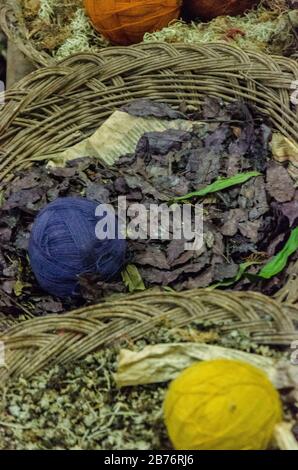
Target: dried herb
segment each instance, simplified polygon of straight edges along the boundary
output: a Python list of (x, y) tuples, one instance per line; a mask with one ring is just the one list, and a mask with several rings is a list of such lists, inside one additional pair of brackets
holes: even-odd
[(232, 329), (223, 334), (210, 322), (196, 321), (183, 328), (173, 328), (169, 325), (161, 325), (149, 334), (134, 344), (129, 338), (117, 347), (112, 345), (73, 363), (56, 365), (39, 373), (30, 379), (19, 378), (10, 380), (5, 384), (1, 384), (0, 395), (0, 450), (21, 450), (166, 450), (171, 448), (163, 421), (162, 406), (167, 383), (123, 388), (117, 389), (113, 374), (117, 371), (119, 348), (124, 347), (139, 351), (148, 345), (164, 343), (196, 341), (226, 346), (275, 358), (283, 357), (281, 353), (267, 347), (257, 346), (247, 334)]
[(130, 264), (126, 266), (126, 267), (122, 272), (122, 277), (123, 281), (128, 288), (129, 292), (133, 292), (138, 291), (145, 290), (145, 287), (143, 281), (139, 272), (136, 266)]

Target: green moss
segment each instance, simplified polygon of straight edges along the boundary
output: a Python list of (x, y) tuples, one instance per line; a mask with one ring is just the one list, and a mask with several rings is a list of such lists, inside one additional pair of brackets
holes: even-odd
[(48, 23), (50, 23), (52, 18), (54, 17), (54, 10), (58, 0), (40, 0), (40, 6), (38, 16), (40, 19)]
[[(268, 0), (257, 8), (241, 16), (234, 17), (224, 16), (216, 18), (208, 23), (194, 22), (188, 24), (182, 21), (176, 21), (160, 31), (144, 34), (144, 42), (149, 43), (158, 41), (172, 43), (202, 44), (212, 42), (219, 42), (237, 46), (244, 50), (250, 50), (281, 54), (291, 52), (288, 47), (294, 42), (293, 31), (289, 28), (288, 13), (284, 7), (284, 0)], [(57, 0), (40, 0), (40, 7), (36, 19), (32, 11), (26, 19), (28, 30), (32, 33), (31, 40), (36, 42), (37, 48), (48, 50), (59, 59), (63, 59), (74, 53), (87, 52), (95, 52), (109, 45), (108, 41), (101, 35), (94, 30), (84, 10), (82, 0), (65, 0), (61, 2)]]
[[(58, 59), (62, 59), (67, 57), (72, 54), (80, 52), (95, 52), (98, 48), (94, 45), (90, 45), (95, 34), (93, 29), (83, 9), (78, 9), (75, 14), (71, 22), (69, 27), (70, 31), (70, 35), (62, 45), (58, 49), (55, 53), (55, 55)], [(104, 40), (102, 40), (102, 47), (104, 44)]]
[(243, 49), (260, 50), (266, 50), (271, 38), (275, 31), (281, 15), (277, 12), (269, 11), (260, 6), (258, 9), (251, 11), (244, 15), (235, 17), (225, 16), (218, 17), (208, 23), (194, 22), (190, 24), (179, 21), (173, 23), (160, 31), (152, 33), (146, 33), (144, 37), (144, 42), (170, 42), (168, 43), (180, 42), (194, 44), (217, 42), (236, 45)]

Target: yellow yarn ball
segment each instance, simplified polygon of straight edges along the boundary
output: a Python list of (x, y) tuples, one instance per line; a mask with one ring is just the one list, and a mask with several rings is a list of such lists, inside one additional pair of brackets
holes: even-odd
[(164, 405), (164, 414), (169, 436), (175, 448), (179, 450), (263, 450), (267, 448), (273, 435), (274, 426), (282, 420), (282, 409), (279, 395), (265, 374), (257, 368), (246, 363), (239, 361), (221, 359), (197, 363), (187, 369), (171, 383), (166, 395)]

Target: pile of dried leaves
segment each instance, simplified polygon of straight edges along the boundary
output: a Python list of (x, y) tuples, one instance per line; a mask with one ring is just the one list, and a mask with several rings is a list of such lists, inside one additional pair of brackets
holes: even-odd
[[(112, 167), (106, 167), (98, 161), (84, 158), (70, 162), (66, 168), (48, 168), (37, 166), (19, 175), (18, 179), (4, 186), (1, 193), (0, 252), (0, 287), (1, 291), (0, 310), (4, 313), (59, 312), (72, 307), (83, 301), (96, 302), (109, 293), (131, 291), (156, 286), (177, 290), (218, 285), (222, 287), (234, 285), (238, 289), (252, 289), (271, 294), (281, 287), (286, 277), (286, 269), (280, 270), (297, 248), (297, 234), (292, 231), (297, 225), (298, 192), (286, 169), (270, 159), (269, 141), (271, 136), (271, 128), (256, 111), (241, 103), (225, 105), (214, 99), (207, 99), (201, 110), (186, 114), (164, 105), (142, 100), (126, 106), (125, 111), (136, 116), (153, 116), (166, 119), (182, 118), (197, 121), (204, 121), (204, 125), (195, 126), (192, 132), (173, 130), (146, 133), (140, 140), (134, 154), (124, 156)], [(138, 202), (144, 205), (168, 203), (178, 197), (178, 203), (202, 203), (204, 208), (204, 245), (199, 251), (185, 251), (184, 240), (128, 240), (127, 268), (119, 279), (107, 285), (96, 276), (88, 274), (80, 277), (83, 300), (62, 303), (40, 291), (30, 269), (26, 250), (33, 220), (40, 209), (58, 197), (83, 196), (96, 201), (117, 205), (117, 196), (126, 196), (128, 205)], [(276, 266), (267, 266), (262, 277), (262, 267), (277, 253), (283, 253)]]

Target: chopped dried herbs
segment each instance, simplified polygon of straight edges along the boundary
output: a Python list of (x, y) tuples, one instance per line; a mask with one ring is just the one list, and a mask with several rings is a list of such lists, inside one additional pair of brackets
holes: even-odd
[(276, 358), (283, 355), (267, 347), (257, 346), (248, 335), (233, 329), (224, 334), (210, 322), (194, 322), (185, 328), (170, 328), (161, 326), (134, 344), (130, 340), (116, 347), (106, 348), (84, 358), (78, 362), (65, 365), (57, 365), (40, 373), (29, 379), (22, 378), (9, 380), (0, 390), (0, 449), (21, 450), (51, 450), (55, 449), (84, 450), (166, 450), (171, 448), (163, 421), (162, 406), (167, 383), (132, 387), (117, 388), (113, 376), (116, 369), (119, 350), (121, 346), (140, 351), (147, 345), (163, 343), (196, 341), (221, 345)]

